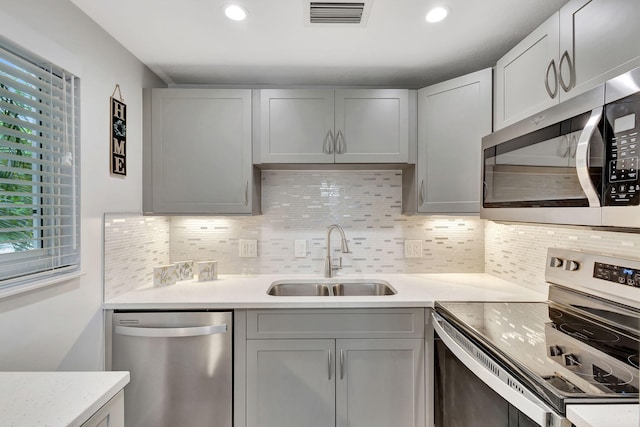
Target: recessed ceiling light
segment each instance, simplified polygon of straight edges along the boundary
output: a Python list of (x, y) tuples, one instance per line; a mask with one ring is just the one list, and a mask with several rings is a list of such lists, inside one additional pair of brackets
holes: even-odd
[(225, 15), (230, 19), (236, 21), (240, 21), (245, 20), (248, 14), (246, 9), (238, 5), (230, 5), (225, 8)]
[(439, 22), (443, 20), (448, 16), (449, 12), (448, 8), (442, 7), (435, 7), (428, 12), (426, 16), (426, 21), (430, 23), (434, 23)]

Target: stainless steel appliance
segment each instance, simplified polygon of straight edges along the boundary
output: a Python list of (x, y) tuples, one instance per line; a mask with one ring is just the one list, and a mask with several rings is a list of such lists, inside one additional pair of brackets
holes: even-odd
[(481, 208), (481, 217), (495, 220), (624, 227), (640, 227), (640, 179), (637, 172), (639, 154), (638, 147), (640, 127), (640, 69), (635, 69), (587, 92), (483, 138), (483, 202)]
[(462, 427), (482, 425), (563, 427), (572, 424), (566, 419), (567, 407), (587, 403), (638, 403), (639, 380), (638, 359), (640, 334), (640, 261), (626, 260), (566, 250), (550, 249), (547, 258), (546, 279), (550, 286), (548, 302), (486, 303), (437, 303), (433, 317), (433, 325), (438, 338), (436, 345), (436, 425), (440, 427)]
[(130, 371), (131, 380), (125, 391), (125, 420), (127, 427), (205, 427), (232, 427), (232, 312), (115, 312), (112, 316), (111, 345), (112, 370)]

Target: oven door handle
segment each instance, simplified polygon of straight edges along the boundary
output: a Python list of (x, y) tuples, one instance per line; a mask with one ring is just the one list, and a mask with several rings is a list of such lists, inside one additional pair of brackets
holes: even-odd
[(539, 399), (533, 396), (525, 396), (513, 387), (523, 390), (525, 387), (515, 382), (511, 378), (511, 386), (506, 383), (484, 364), (479, 361), (465, 348), (463, 348), (444, 328), (442, 323), (449, 323), (435, 312), (432, 312), (433, 328), (447, 348), (479, 379), (521, 412), (526, 415), (539, 425), (545, 427), (562, 427), (570, 425), (566, 418), (558, 416), (555, 412)]

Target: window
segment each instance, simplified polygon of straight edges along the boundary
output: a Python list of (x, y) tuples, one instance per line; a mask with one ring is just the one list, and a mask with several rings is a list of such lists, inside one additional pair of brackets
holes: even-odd
[(71, 74), (8, 44), (3, 44), (0, 48), (0, 290), (78, 270), (80, 257), (80, 216), (79, 183), (80, 172), (79, 133), (79, 80)]

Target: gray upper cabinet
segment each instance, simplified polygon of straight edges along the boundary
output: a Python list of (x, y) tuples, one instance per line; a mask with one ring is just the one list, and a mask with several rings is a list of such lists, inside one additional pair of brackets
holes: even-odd
[(244, 214), (259, 213), (259, 173), (254, 174), (252, 162), (251, 90), (191, 89), (149, 89), (144, 92), (145, 111), (143, 211), (147, 214)]
[(613, 77), (640, 66), (640, 38), (638, 34), (638, 22), (640, 22), (640, 0), (570, 0), (560, 11), (560, 53), (559, 73), (569, 90), (561, 90), (560, 95), (561, 101), (582, 93)]
[(640, 17), (640, 3), (636, 0), (570, 0), (567, 4), (510, 51), (496, 63), (494, 127), (497, 130), (545, 109), (550, 106), (580, 94), (614, 77), (640, 65), (640, 47), (636, 27)]
[(414, 174), (409, 173), (403, 174), (403, 213), (449, 213), (478, 214), (480, 207), (481, 171), (481, 138), (491, 132), (491, 115), (492, 69), (486, 69), (418, 90), (418, 155), (417, 168)]
[(516, 122), (557, 103), (559, 86), (557, 82), (557, 60), (559, 41), (559, 13), (556, 13), (546, 21), (498, 61), (495, 70), (495, 80), (494, 127), (498, 129)]
[(262, 163), (334, 163), (334, 90), (301, 89), (297, 90), (275, 89), (260, 90), (260, 155)]
[(401, 89), (355, 89), (339, 90), (283, 89), (266, 89), (260, 91), (259, 154), (256, 163), (272, 164), (321, 163), (407, 163), (409, 158), (409, 91)]

